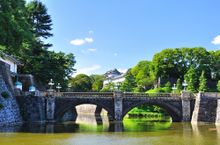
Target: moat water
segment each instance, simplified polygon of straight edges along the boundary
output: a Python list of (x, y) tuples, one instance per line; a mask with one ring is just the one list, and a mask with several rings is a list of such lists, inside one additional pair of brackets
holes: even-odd
[(14, 126), (8, 126), (0, 127), (0, 145), (220, 145), (220, 126), (218, 127), (213, 124), (206, 124), (192, 125), (189, 123), (183, 123), (161, 122), (151, 122), (144, 119), (124, 119), (123, 123), (109, 122), (104, 119), (101, 121), (96, 119), (92, 116), (79, 116), (75, 122), (68, 122), (60, 124), (55, 124), (51, 123), (41, 124), (37, 123), (33, 124), (22, 124)]

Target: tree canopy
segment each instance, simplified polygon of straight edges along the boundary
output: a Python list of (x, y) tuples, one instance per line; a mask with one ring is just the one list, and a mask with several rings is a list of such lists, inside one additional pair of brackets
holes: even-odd
[(88, 76), (84, 74), (79, 74), (75, 77), (70, 79), (69, 82), (69, 83), (71, 87), (71, 91), (80, 92), (87, 92), (92, 90), (92, 79)]
[(25, 65), (19, 69), (19, 73), (29, 73), (34, 75), (36, 80), (43, 86), (47, 85), (50, 78), (54, 78), (55, 82), (61, 82), (62, 88), (66, 88), (68, 79), (74, 71), (75, 59), (74, 54), (65, 54), (61, 52), (55, 52), (47, 50), (53, 44), (45, 44), (44, 40), (54, 35), (51, 33), (52, 27), (52, 20), (50, 16), (47, 12), (47, 8), (41, 1), (35, 0), (32, 1), (26, 5), (24, 0), (1, 0), (0, 5), (0, 50), (8, 54), (12, 55), (21, 61)]

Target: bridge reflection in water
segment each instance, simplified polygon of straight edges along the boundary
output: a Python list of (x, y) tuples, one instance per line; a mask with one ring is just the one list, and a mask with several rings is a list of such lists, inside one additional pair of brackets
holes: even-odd
[(83, 104), (85, 105), (80, 105), (76, 106), (77, 117), (76, 118), (76, 123), (80, 123), (96, 125), (100, 125), (104, 124), (105, 125), (109, 125), (109, 119), (108, 121), (107, 111), (103, 109), (102, 108), (98, 114), (96, 114), (97, 106), (95, 105), (87, 104)]

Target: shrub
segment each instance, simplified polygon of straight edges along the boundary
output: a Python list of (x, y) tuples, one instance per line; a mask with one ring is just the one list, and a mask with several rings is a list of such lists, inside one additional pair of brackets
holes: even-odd
[(146, 93), (163, 93), (165, 91), (161, 88), (153, 88), (155, 89), (151, 89), (145, 92)]
[(217, 89), (220, 93), (220, 79), (217, 84)]
[(5, 91), (1, 93), (1, 96), (6, 99), (10, 97), (10, 94), (9, 96), (8, 92)]

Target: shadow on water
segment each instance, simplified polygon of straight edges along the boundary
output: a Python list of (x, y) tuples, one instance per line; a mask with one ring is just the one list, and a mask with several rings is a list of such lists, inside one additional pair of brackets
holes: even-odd
[(125, 118), (123, 122), (108, 122), (107, 115), (106, 117), (100, 116), (101, 115), (95, 117), (93, 116), (86, 115), (82, 116), (79, 115), (76, 121), (76, 122), (53, 123), (26, 123), (17, 125), (5, 126), (1, 126), (0, 128), (0, 132), (13, 132), (34, 133), (65, 133), (86, 132), (143, 132), (161, 130), (165, 130), (169, 128), (171, 124), (171, 122), (150, 122), (143, 119), (126, 119)]

